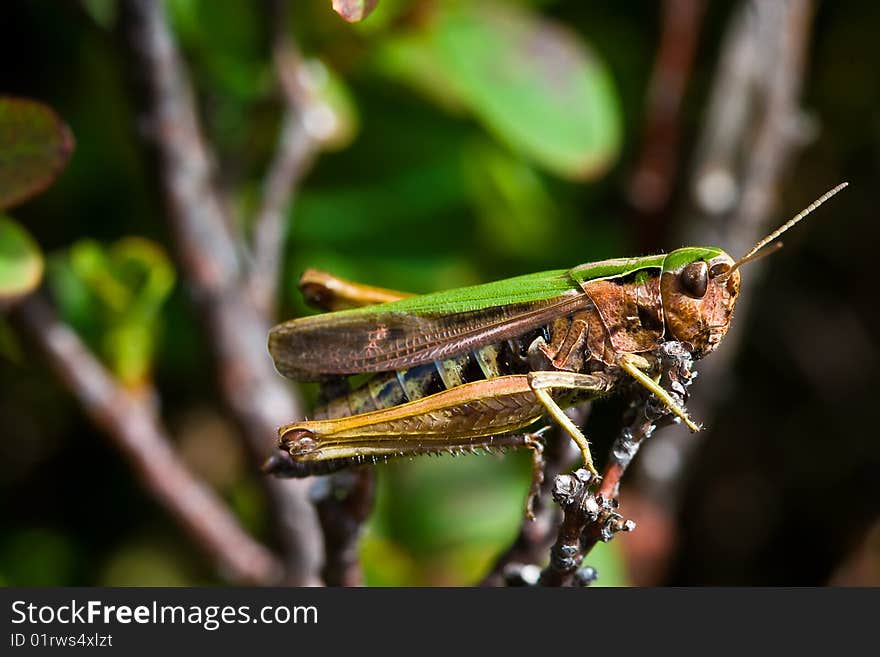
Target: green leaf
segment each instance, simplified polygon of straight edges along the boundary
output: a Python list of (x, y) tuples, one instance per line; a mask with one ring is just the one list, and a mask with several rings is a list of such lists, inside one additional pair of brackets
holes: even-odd
[(18, 224), (6, 217), (0, 216), (0, 305), (5, 305), (33, 290), (40, 282), (44, 266), (43, 256), (38, 246), (28, 233)]
[(344, 19), (349, 22), (356, 22), (365, 19), (377, 6), (379, 0), (332, 0), (332, 8)]
[(376, 53), (375, 61), (380, 71), (391, 77), (402, 79), (413, 88), (446, 110), (455, 113), (461, 113), (469, 109), (468, 100), (459, 89), (450, 73), (444, 65), (428, 35), (421, 32), (406, 33), (385, 39)]
[(522, 7), (480, 2), (442, 4), (424, 27), (395, 39), (379, 56), (380, 66), (424, 91), (426, 71), (439, 87), (431, 95), (442, 95), (449, 104), (461, 104), (477, 117), (488, 130), (550, 171), (569, 179), (591, 179), (603, 174), (616, 158), (621, 144), (621, 120), (618, 100), (608, 69), (574, 32)]
[(74, 140), (69, 129), (49, 107), (38, 102), (20, 98), (0, 97), (0, 209), (7, 208), (23, 201), (45, 189), (64, 168), (74, 148)]

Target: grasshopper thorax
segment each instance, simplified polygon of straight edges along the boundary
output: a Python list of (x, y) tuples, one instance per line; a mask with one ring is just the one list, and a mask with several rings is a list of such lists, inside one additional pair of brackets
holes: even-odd
[(740, 281), (739, 271), (731, 271), (735, 263), (734, 259), (720, 249), (711, 247), (687, 247), (672, 252), (664, 259), (660, 287), (667, 338), (688, 344), (695, 358), (701, 358), (715, 349), (727, 333), (738, 296)]

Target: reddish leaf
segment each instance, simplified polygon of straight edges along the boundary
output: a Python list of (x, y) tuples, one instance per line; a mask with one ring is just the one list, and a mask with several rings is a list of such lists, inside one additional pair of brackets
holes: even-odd
[(20, 98), (0, 97), (0, 210), (17, 204), (44, 190), (64, 168), (74, 148), (74, 139), (69, 129), (59, 118), (52, 109), (39, 102)]
[(378, 3), (378, 0), (332, 0), (332, 7), (344, 20), (351, 22), (356, 22), (364, 19), (374, 10)]

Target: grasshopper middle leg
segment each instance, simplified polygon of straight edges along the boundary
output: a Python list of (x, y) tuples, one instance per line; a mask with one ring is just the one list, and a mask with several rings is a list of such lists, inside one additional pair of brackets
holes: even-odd
[(592, 474), (598, 476), (592, 457), (588, 440), (574, 422), (567, 416), (548, 391), (553, 389), (585, 391), (594, 395), (599, 395), (609, 390), (611, 385), (608, 379), (600, 375), (581, 374), (572, 372), (560, 371), (537, 371), (529, 374), (529, 383), (537, 398), (549, 414), (569, 435), (581, 451), (584, 464)]

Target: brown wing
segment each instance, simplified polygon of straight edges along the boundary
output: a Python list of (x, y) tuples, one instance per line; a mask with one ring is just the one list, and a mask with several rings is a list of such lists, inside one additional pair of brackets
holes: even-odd
[(274, 327), (269, 333), (269, 349), (279, 373), (298, 380), (317, 380), (328, 375), (345, 375), (401, 369), (463, 353), (483, 345), (515, 337), (549, 322), (560, 315), (572, 313), (592, 303), (582, 290), (570, 288), (545, 298), (451, 312), (424, 311), (412, 308), (403, 311), (398, 303), (326, 314), (292, 320)]

